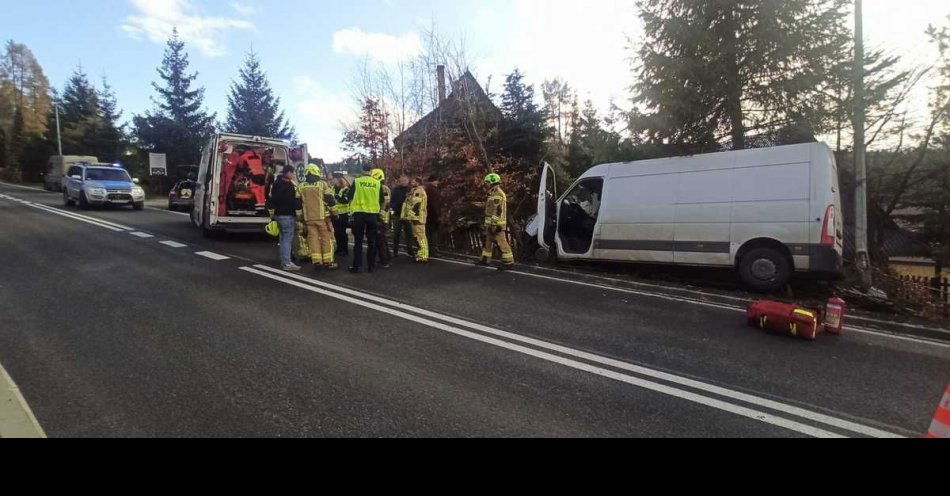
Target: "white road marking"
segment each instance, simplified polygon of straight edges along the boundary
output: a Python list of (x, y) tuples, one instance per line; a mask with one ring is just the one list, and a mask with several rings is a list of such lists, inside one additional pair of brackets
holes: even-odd
[(188, 213), (171, 211), (166, 209), (151, 207), (145, 207), (148, 209), (178, 215), (183, 216), (190, 217), (190, 214)]
[(0, 438), (45, 438), (46, 435), (19, 389), (4, 368), (0, 364)]
[(162, 241), (159, 243), (173, 248), (182, 248), (187, 246), (188, 245), (173, 241), (167, 240), (166, 241)]
[(194, 254), (201, 256), (217, 261), (230, 259), (230, 257), (211, 252), (207, 251), (203, 251), (201, 252), (197, 252)]
[(0, 184), (7, 186), (24, 189), (27, 189), (37, 191), (43, 191), (45, 192), (46, 190), (40, 188), (10, 183), (2, 181), (0, 181)]
[[(442, 322), (454, 324), (560, 353), (671, 382), (804, 418), (861, 434), (877, 437), (899, 437), (894, 434), (845, 420), (775, 401), (770, 400), (616, 360), (477, 324), (391, 300), (293, 274), (282, 273), (264, 265), (257, 265), (253, 268), (242, 266), (242, 270), (320, 294), (372, 309), (459, 335), (575, 368), (730, 412), (803, 433), (824, 437), (841, 437), (836, 434), (766, 413), (639, 378), (622, 374), (540, 351), (466, 331)], [(441, 320), (437, 322), (405, 311)], [(381, 306), (369, 301), (387, 305)]]
[(152, 238), (155, 237), (151, 234), (146, 233), (142, 232), (131, 232), (128, 234), (141, 238)]
[(86, 218), (78, 217), (62, 211), (46, 207), (39, 204), (33, 204), (29, 206), (43, 211), (86, 223), (111, 230), (117, 232), (123, 232), (123, 230), (106, 224), (93, 221)]
[[(508, 271), (507, 273), (584, 286), (599, 289), (656, 298), (672, 301), (743, 313), (747, 310), (741, 307), (729, 305), (724, 303), (716, 303), (672, 295), (609, 286), (530, 273), (519, 271)], [(903, 336), (878, 330), (849, 326), (845, 326), (845, 330), (861, 334), (866, 334), (886, 338), (911, 342), (938, 347), (950, 348), (950, 344), (923, 338)], [(473, 264), (445, 259), (436, 259), (440, 261), (473, 267), (478, 267)], [(488, 270), (498, 270), (492, 268)]]
[(113, 227), (121, 230), (130, 231), (134, 231), (134, 228), (96, 217), (82, 214), (75, 212), (62, 209), (39, 203), (34, 204), (45, 209), (63, 213), (74, 217), (81, 218), (91, 221), (112, 226)]

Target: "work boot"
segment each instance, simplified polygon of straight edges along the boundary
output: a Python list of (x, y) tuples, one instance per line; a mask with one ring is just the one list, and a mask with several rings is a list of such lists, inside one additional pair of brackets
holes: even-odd
[(509, 271), (514, 269), (515, 268), (515, 264), (511, 263), (504, 263), (498, 267), (499, 272), (500, 271)]
[(322, 263), (314, 262), (312, 263), (314, 271), (319, 271), (323, 266), (323, 264)]
[(477, 263), (476, 261), (476, 265), (485, 267), (490, 266), (490, 261), (488, 257), (482, 257)]
[(327, 270), (337, 270), (339, 267), (340, 266), (336, 263), (331, 263), (327, 265), (326, 266)]
[(356, 274), (360, 273), (360, 268), (358, 267), (349, 267), (348, 271), (352, 273)]

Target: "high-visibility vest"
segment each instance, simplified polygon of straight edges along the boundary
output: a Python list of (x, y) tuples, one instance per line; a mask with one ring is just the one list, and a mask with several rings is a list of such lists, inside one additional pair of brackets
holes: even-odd
[(412, 222), (417, 225), (426, 223), (427, 217), (427, 195), (423, 186), (418, 186), (412, 190), (403, 205), (401, 214), (401, 218)]
[(507, 198), (505, 192), (499, 186), (495, 186), (490, 192), (486, 202), (485, 213), (485, 225), (491, 227), (505, 227), (507, 224)]
[(350, 208), (347, 199), (348, 194), (351, 187), (340, 187), (338, 186), (334, 188), (334, 195), (335, 195), (337, 204), (333, 208), (333, 213), (336, 215), (345, 215), (350, 213)]
[(379, 215), (380, 220), (384, 223), (388, 223), (390, 219), (391, 199), (391, 191), (389, 187), (385, 185), (381, 185), (383, 198)]
[(350, 203), (350, 213), (358, 213), (379, 214), (380, 210), (380, 202), (381, 182), (369, 175), (357, 177), (354, 181), (352, 199)]
[(328, 185), (322, 179), (314, 183), (302, 183), (299, 187), (299, 191), (302, 199), (303, 207), (303, 218), (305, 222), (323, 221), (326, 217), (326, 203), (325, 198), (329, 191)]

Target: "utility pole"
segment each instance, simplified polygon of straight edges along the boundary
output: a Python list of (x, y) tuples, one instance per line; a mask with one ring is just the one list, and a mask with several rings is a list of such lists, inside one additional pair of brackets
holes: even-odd
[(54, 101), (53, 103), (55, 111), (57, 138), (58, 152), (59, 156), (63, 156), (62, 148), (60, 132), (60, 128), (59, 113), (58, 109), (59, 105), (58, 101)]
[(856, 263), (861, 279), (861, 288), (866, 291), (870, 289), (872, 283), (868, 249), (867, 204), (866, 143), (865, 145), (864, 70), (863, 19), (862, 0), (855, 0), (855, 42), (854, 65), (854, 106), (853, 117), (855, 184), (855, 229)]

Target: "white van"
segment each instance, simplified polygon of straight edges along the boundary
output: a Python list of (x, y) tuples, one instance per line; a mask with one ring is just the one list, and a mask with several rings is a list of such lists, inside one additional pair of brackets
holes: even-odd
[(46, 173), (44, 175), (44, 188), (49, 191), (62, 192), (64, 188), (64, 184), (63, 177), (71, 166), (79, 163), (94, 164), (99, 162), (98, 158), (94, 156), (51, 156), (48, 161)]
[[(198, 179), (194, 194), (194, 205), (191, 212), (192, 223), (207, 235), (216, 231), (239, 232), (263, 232), (271, 217), (264, 206), (276, 173), (286, 165), (293, 165), (301, 174), (308, 159), (306, 144), (293, 147), (286, 141), (278, 139), (223, 133), (212, 137), (203, 149), (198, 170)], [(263, 164), (264, 174), (251, 174), (235, 173), (236, 169), (247, 167), (241, 156), (255, 156), (254, 161)]]
[(527, 232), (538, 231), (539, 256), (553, 254), (560, 260), (592, 260), (734, 267), (744, 282), (754, 290), (769, 291), (783, 287), (793, 271), (838, 275), (842, 269), (843, 227), (836, 161), (830, 149), (822, 143), (805, 144), (602, 165), (590, 169), (563, 194), (557, 198), (553, 169), (544, 164), (538, 202), (538, 216)]

